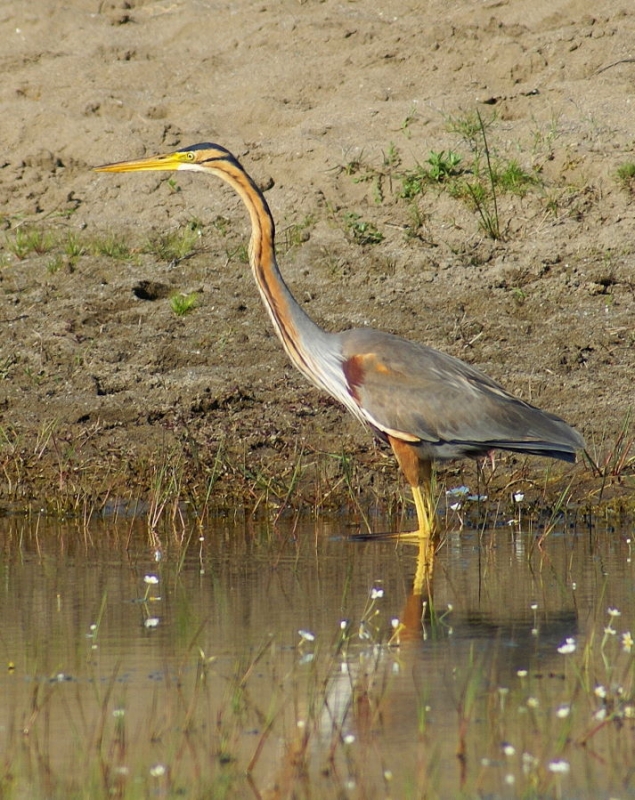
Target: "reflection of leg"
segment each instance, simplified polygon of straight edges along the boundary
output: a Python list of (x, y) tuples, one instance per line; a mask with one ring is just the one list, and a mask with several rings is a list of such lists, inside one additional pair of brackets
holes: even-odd
[(434, 546), (431, 538), (420, 537), (415, 576), (413, 584), (413, 594), (429, 599), (431, 592), (431, 585), (434, 562)]
[(420, 537), (418, 541), (418, 549), (416, 570), (412, 590), (407, 599), (402, 614), (398, 637), (403, 641), (412, 640), (421, 641), (424, 621), (430, 610), (430, 602), (432, 598), (433, 565), (434, 561), (434, 547), (431, 537), (425, 538)]

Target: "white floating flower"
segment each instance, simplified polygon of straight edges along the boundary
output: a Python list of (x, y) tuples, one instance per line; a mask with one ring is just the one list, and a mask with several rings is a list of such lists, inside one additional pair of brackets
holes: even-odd
[(453, 488), (446, 490), (446, 496), (452, 497), (457, 496), (462, 496), (470, 494), (470, 490), (469, 487), (463, 485), (458, 487)]
[(561, 759), (552, 761), (548, 764), (548, 768), (552, 773), (559, 774), (568, 774), (570, 770), (570, 766), (569, 762)]
[(524, 774), (529, 774), (538, 767), (539, 763), (539, 759), (527, 752), (522, 753), (522, 766)]
[(612, 608), (610, 606), (607, 610), (608, 615), (611, 617), (617, 617), (621, 616), (621, 612), (616, 608)]
[(574, 637), (568, 637), (562, 645), (557, 648), (559, 653), (564, 654), (569, 654), (573, 653), (576, 649), (576, 643)]
[(315, 640), (315, 635), (312, 633), (306, 630), (299, 630), (298, 633), (303, 641), (310, 642), (316, 641)]

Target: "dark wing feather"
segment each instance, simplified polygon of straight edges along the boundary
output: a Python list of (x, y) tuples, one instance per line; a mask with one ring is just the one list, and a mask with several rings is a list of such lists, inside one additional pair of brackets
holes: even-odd
[(582, 437), (564, 421), (511, 395), (494, 381), (466, 363), (433, 349), (378, 331), (357, 329), (341, 333), (344, 368), (351, 393), (371, 425), (384, 433), (401, 434), (406, 441), (419, 440), (417, 447), (425, 458), (452, 458), (483, 453), (496, 448), (574, 460), (576, 450), (585, 447)]

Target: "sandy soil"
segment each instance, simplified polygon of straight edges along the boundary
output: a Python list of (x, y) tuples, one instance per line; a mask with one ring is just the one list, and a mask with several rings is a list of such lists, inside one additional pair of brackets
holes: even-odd
[[(1, 270), (0, 413), (3, 438), (0, 487), (5, 503), (57, 496), (105, 497), (150, 485), (163, 463), (185, 470), (196, 492), (216, 467), (220, 470), (219, 495), (237, 482), (257, 498), (268, 481), (282, 497), (302, 452), (304, 457), (303, 490), (309, 499), (339, 498), (347, 489), (346, 461), (319, 453), (352, 454), (364, 467), (358, 489), (397, 486), (392, 461), (351, 418), (294, 372), (275, 338), (243, 258), (249, 223), (237, 198), (221, 184), (196, 176), (96, 175), (90, 166), (211, 140), (230, 148), (264, 188), (278, 224), (281, 265), (293, 291), (315, 319), (330, 330), (370, 324), (433, 345), (478, 366), (516, 393), (562, 416), (580, 429), (598, 461), (610, 452), (633, 403), (635, 356), (633, 209), (631, 190), (616, 178), (617, 167), (633, 159), (635, 10), (628, 0), (539, 0), (535, 2), (295, 0), (216, 2), (212, 0), (77, 0), (73, 3), (4, 1), (0, 9), (0, 137), (4, 145), (0, 173)], [(399, 175), (436, 152), (454, 150), (469, 164), (470, 146), (452, 126), (478, 109), (488, 121), (489, 146), (501, 162), (513, 159), (540, 178), (524, 197), (502, 192), (498, 199), (504, 240), (487, 238), (473, 209), (439, 185), (410, 203), (399, 197)], [(145, 252), (158, 233), (198, 225), (202, 233), (192, 257), (180, 261)], [(15, 253), (16, 231), (52, 230), (58, 243), (47, 252)], [(115, 233), (137, 248), (129, 260), (97, 254), (91, 244)], [(545, 464), (508, 459), (502, 478), (544, 480)], [(351, 213), (376, 226), (384, 240), (361, 245), (352, 234)], [(199, 307), (179, 318), (170, 309), (169, 294), (200, 291)], [(599, 483), (582, 464), (573, 473), (596, 499)], [(618, 490), (626, 497), (633, 487), (633, 470), (625, 469)], [(68, 255), (70, 240), (82, 242), (83, 255)], [(401, 163), (386, 166), (391, 145)]]

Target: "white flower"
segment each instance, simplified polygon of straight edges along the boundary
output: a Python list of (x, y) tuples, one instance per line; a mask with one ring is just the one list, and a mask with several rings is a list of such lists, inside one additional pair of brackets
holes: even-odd
[(621, 616), (621, 612), (618, 609), (614, 608), (608, 608), (607, 612), (610, 617), (617, 617)]
[(569, 773), (570, 769), (569, 761), (561, 760), (554, 760), (549, 763), (548, 766), (549, 771), (558, 774), (565, 774)]
[(622, 647), (623, 651), (627, 653), (631, 653), (634, 642), (632, 637), (630, 631), (622, 633)]
[(303, 641), (309, 642), (313, 642), (315, 639), (315, 635), (312, 633), (306, 630), (305, 630), (300, 629), (298, 633)]
[(606, 688), (602, 685), (597, 685), (594, 690), (594, 694), (599, 698), (602, 699), (606, 698), (607, 694), (607, 692)]
[(371, 591), (371, 592), (370, 596), (372, 600), (383, 598), (384, 594), (384, 592), (383, 588), (378, 588), (374, 587)]
[(576, 643), (574, 637), (568, 637), (562, 645), (557, 648), (559, 653), (564, 654), (568, 654), (573, 653), (576, 649)]
[(566, 704), (561, 704), (556, 711), (556, 716), (561, 719), (565, 719), (570, 715), (571, 709), (570, 705)]
[(156, 617), (149, 617), (144, 621), (144, 625), (146, 629), (150, 629), (157, 628), (160, 623), (160, 619)]
[(144, 582), (148, 585), (157, 585), (159, 582), (159, 578), (154, 575), (148, 574), (144, 576)]
[(150, 769), (150, 775), (153, 777), (162, 777), (166, 772), (166, 768), (163, 764), (158, 764)]

